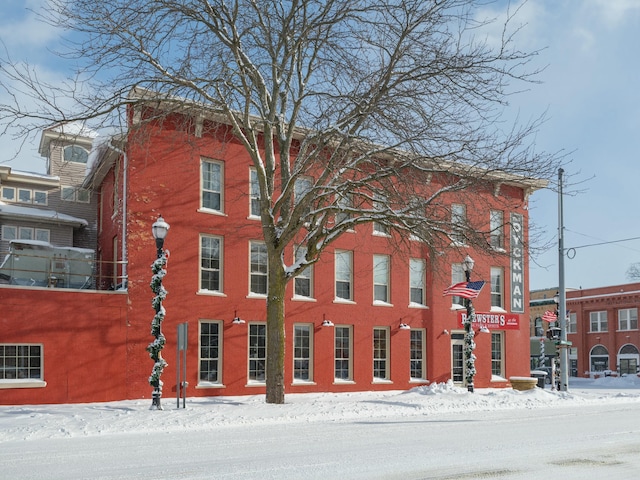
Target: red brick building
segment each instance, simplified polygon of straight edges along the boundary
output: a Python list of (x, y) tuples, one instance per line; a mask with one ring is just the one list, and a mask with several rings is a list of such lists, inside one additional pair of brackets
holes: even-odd
[[(179, 324), (188, 324), (186, 368), (189, 396), (262, 394), (265, 390), (266, 323), (264, 254), (260, 221), (253, 210), (252, 163), (240, 144), (223, 128), (198, 129), (183, 129), (184, 122), (149, 124), (135, 130), (137, 138), (94, 145), (94, 161), (83, 185), (98, 199), (97, 246), (101, 277), (127, 289), (108, 292), (69, 292), (0, 286), (3, 308), (1, 345), (40, 346), (41, 377), (24, 388), (9, 379), (0, 379), (0, 403), (88, 402), (130, 398), (150, 398), (151, 389), (147, 381), (153, 364), (144, 348), (150, 343), (151, 304), (150, 267), (156, 253), (150, 227), (160, 214), (171, 225), (164, 247), (171, 252), (164, 284), (168, 292), (164, 305), (167, 311), (162, 329), (168, 341), (162, 355), (169, 363), (163, 374), (165, 398), (176, 394), (176, 332)], [(286, 338), (285, 383), (287, 393), (403, 389), (432, 382), (464, 383), (462, 311), (459, 299), (441, 294), (450, 283), (464, 280), (459, 249), (452, 249), (435, 265), (420, 242), (414, 241), (398, 255), (398, 242), (369, 224), (341, 236), (312, 269), (289, 283), (285, 308)], [(464, 250), (477, 261), (471, 279), (484, 279), (488, 283), (476, 301), (476, 387), (507, 386), (509, 376), (529, 375), (529, 328), (526, 243), (528, 228), (528, 195), (543, 185), (539, 182), (497, 179), (488, 188), (450, 199), (488, 224), (502, 219), (491, 240), (496, 255)], [(474, 204), (491, 206), (482, 212), (473, 209)], [(482, 202), (474, 202), (474, 194), (484, 197)]]
[[(567, 328), (567, 338), (572, 344), (569, 349), (569, 376), (636, 375), (640, 370), (640, 331), (638, 327), (638, 307), (640, 303), (640, 283), (627, 284), (586, 289), (567, 289), (566, 296), (568, 317)], [(546, 332), (548, 324), (541, 319), (545, 310), (557, 311), (553, 298), (558, 288), (553, 288), (531, 292), (531, 359), (532, 369), (538, 365), (539, 346), (537, 345)], [(545, 340), (545, 353), (549, 359), (556, 356), (557, 352), (553, 341)]]

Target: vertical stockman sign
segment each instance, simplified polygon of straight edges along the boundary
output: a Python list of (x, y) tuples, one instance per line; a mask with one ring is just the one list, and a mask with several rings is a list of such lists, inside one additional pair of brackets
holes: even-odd
[(524, 313), (524, 262), (523, 229), (523, 217), (521, 214), (511, 213), (511, 229), (510, 242), (511, 264), (511, 312), (518, 313)]

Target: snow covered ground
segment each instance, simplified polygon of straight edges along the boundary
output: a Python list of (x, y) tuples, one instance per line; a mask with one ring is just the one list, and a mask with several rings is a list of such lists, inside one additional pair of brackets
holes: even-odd
[(449, 384), (438, 384), (406, 391), (332, 394), (288, 394), (285, 405), (265, 405), (263, 396), (187, 398), (186, 408), (177, 408), (175, 398), (163, 397), (164, 411), (149, 411), (150, 400), (71, 405), (0, 406), (0, 479), (118, 479), (122, 478), (187, 479), (372, 479), (541, 478), (545, 476), (582, 479), (599, 478), (640, 479), (640, 378), (606, 378), (598, 379), (571, 379), (569, 392), (552, 392), (547, 388), (521, 392), (508, 389), (477, 389), (473, 394)]

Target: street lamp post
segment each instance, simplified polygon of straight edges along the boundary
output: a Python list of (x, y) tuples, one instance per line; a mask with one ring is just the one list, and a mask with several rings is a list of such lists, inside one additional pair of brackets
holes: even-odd
[[(476, 346), (474, 339), (475, 334), (472, 325), (475, 315), (475, 310), (472, 302), (470, 298), (465, 298), (466, 316), (464, 323), (464, 328), (465, 332), (464, 343), (465, 375), (468, 392), (474, 392), (474, 378), (476, 373), (475, 364), (475, 356), (473, 352)], [(462, 263), (462, 267), (465, 273), (466, 281), (471, 282), (470, 278), (475, 262), (468, 254)]]
[(151, 332), (155, 339), (148, 345), (147, 349), (154, 364), (149, 380), (149, 384), (154, 388), (152, 394), (152, 404), (150, 409), (162, 410), (161, 401), (162, 389), (163, 383), (160, 378), (167, 363), (162, 357), (161, 352), (164, 347), (166, 340), (161, 330), (161, 326), (165, 316), (166, 311), (162, 304), (167, 292), (162, 284), (163, 279), (166, 274), (166, 267), (168, 256), (168, 252), (163, 249), (164, 241), (170, 227), (160, 215), (152, 227), (152, 233), (155, 239), (157, 254), (157, 258), (151, 266), (153, 274), (150, 285), (151, 289), (155, 295), (152, 301), (152, 305), (155, 311), (155, 315), (152, 321)]

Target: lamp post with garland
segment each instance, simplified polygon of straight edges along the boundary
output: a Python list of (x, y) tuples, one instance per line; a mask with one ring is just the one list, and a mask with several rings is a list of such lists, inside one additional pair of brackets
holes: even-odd
[[(465, 376), (468, 392), (474, 392), (474, 378), (476, 373), (475, 362), (476, 358), (474, 352), (476, 345), (474, 339), (475, 334), (472, 326), (475, 315), (475, 310), (471, 298), (465, 298), (466, 316), (464, 323), (465, 336), (464, 337), (464, 350), (465, 372)], [(470, 278), (475, 262), (468, 254), (462, 263), (462, 267), (464, 271), (467, 283), (471, 281)]]
[(163, 279), (166, 274), (166, 268), (169, 252), (163, 249), (165, 239), (170, 227), (160, 215), (152, 227), (152, 233), (155, 240), (157, 252), (157, 257), (151, 267), (153, 275), (150, 285), (151, 289), (155, 295), (152, 301), (152, 305), (155, 311), (155, 315), (152, 321), (151, 328), (151, 333), (155, 339), (146, 347), (154, 364), (149, 380), (149, 384), (153, 387), (151, 410), (162, 410), (161, 400), (163, 383), (161, 379), (162, 372), (168, 364), (162, 357), (161, 352), (164, 347), (166, 340), (162, 333), (161, 326), (165, 316), (166, 311), (162, 303), (166, 296), (167, 292), (162, 283)]

